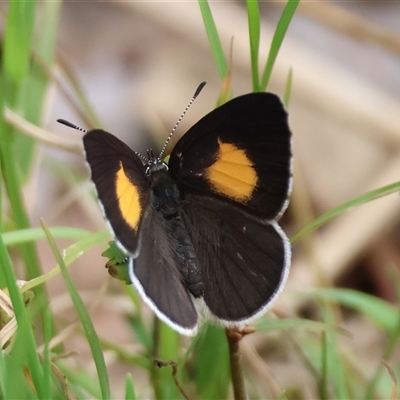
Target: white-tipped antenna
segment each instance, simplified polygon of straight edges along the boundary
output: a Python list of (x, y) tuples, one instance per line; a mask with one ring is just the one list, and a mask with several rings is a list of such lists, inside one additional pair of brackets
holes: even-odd
[(199, 95), (201, 91), (206, 84), (205, 80), (204, 82), (203, 82), (199, 85), (190, 101), (178, 119), (175, 125), (169, 135), (162, 149), (158, 158), (158, 161), (161, 161), (168, 144), (172, 137), (178, 126), (189, 109), (198, 95)]
[(57, 123), (58, 122), (71, 128), (75, 129), (84, 133), (87, 133), (87, 130), (84, 129), (66, 120), (62, 119), (57, 119)]

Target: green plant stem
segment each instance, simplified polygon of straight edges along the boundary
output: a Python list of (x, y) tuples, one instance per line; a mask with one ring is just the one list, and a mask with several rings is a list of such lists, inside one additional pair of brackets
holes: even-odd
[[(153, 345), (152, 352), (151, 356), (153, 360), (160, 358), (160, 350), (159, 352), (161, 329), (161, 322), (155, 315), (153, 318)], [(151, 379), (155, 397), (157, 399), (161, 398), (163, 392), (160, 386), (159, 371), (153, 366), (151, 372)]]
[(228, 342), (229, 347), (230, 365), (231, 377), (234, 395), (234, 400), (246, 400), (247, 398), (243, 373), (241, 366), (240, 359), (241, 358), (240, 351), (240, 342), (243, 336), (243, 333), (234, 329), (226, 329), (226, 335)]

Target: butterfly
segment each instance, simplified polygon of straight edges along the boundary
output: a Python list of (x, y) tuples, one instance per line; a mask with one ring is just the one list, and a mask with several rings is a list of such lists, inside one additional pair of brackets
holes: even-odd
[[(292, 182), (291, 161), (291, 134), (288, 124), (288, 116), (279, 98), (271, 93), (251, 93), (234, 98), (203, 117), (181, 137), (171, 152), (168, 164), (148, 151), (147, 157), (140, 156), (114, 135), (99, 129), (90, 130), (83, 137), (86, 158), (102, 209), (118, 245), (128, 257), (129, 278), (145, 301), (160, 319), (182, 334), (195, 335), (203, 315), (226, 327), (242, 327), (264, 313), (271, 305), (283, 288), (289, 272), (291, 260), (291, 248), (288, 238), (276, 221), (287, 207)], [(201, 91), (202, 83), (192, 99)]]

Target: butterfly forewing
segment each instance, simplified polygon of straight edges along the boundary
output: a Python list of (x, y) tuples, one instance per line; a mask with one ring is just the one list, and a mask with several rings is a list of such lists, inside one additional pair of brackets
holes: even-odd
[(93, 181), (106, 218), (118, 241), (129, 254), (134, 255), (138, 253), (139, 234), (142, 217), (149, 204), (150, 195), (149, 191), (150, 183), (140, 159), (127, 145), (114, 136), (102, 130), (91, 130), (83, 138), (86, 158), (90, 168), (92, 181)]
[(291, 183), (291, 136), (287, 121), (287, 115), (279, 98), (271, 93), (252, 93), (234, 99), (208, 114), (192, 127), (179, 141), (172, 152), (169, 165), (171, 174), (185, 193), (190, 192), (200, 195), (219, 197), (240, 207), (247, 212), (264, 219), (269, 220), (276, 218), (286, 207)]

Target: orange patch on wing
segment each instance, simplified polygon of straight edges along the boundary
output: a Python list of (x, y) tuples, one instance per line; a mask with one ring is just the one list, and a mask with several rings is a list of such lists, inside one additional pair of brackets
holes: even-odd
[(137, 230), (141, 214), (140, 196), (137, 188), (129, 179), (126, 175), (121, 161), (120, 163), (120, 167), (116, 175), (116, 179), (115, 183), (116, 187), (116, 192), (118, 201), (118, 205), (123, 218), (128, 225), (135, 230)]
[(253, 192), (256, 187), (258, 180), (257, 174), (251, 161), (243, 150), (230, 143), (225, 143), (218, 139), (219, 147), (218, 156), (216, 162), (207, 168), (207, 178), (215, 190), (219, 193), (237, 201), (244, 202), (251, 198)]

